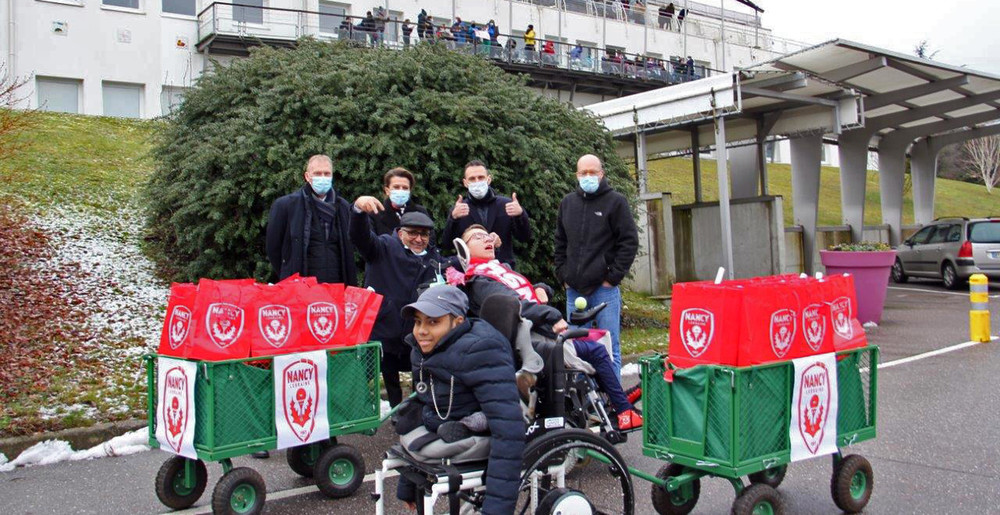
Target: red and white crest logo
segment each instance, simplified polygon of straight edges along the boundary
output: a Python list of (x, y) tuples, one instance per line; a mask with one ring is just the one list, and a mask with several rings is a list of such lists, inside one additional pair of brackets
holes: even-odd
[(331, 339), (338, 329), (338, 309), (336, 305), (328, 302), (317, 302), (309, 305), (307, 309), (307, 325), (314, 338), (324, 345)]
[(280, 305), (267, 305), (258, 309), (258, 326), (261, 334), (267, 343), (276, 348), (282, 347), (288, 340), (291, 330), (292, 322), (290, 308)]
[(287, 366), (281, 371), (282, 377), (282, 405), (286, 423), (298, 439), (303, 442), (307, 441), (315, 428), (316, 422), (317, 401), (319, 397), (318, 365), (311, 360), (307, 359), (300, 359)]
[(772, 350), (777, 358), (782, 358), (789, 352), (797, 330), (796, 313), (790, 309), (781, 309), (772, 313), (770, 321), (770, 339)]
[(351, 328), (358, 317), (359, 311), (359, 307), (357, 303), (353, 302), (345, 302), (345, 327)]
[(803, 310), (802, 317), (803, 330), (805, 339), (810, 348), (814, 351), (819, 351), (825, 334), (826, 326), (826, 319), (822, 314), (821, 310), (822, 306), (819, 304), (811, 304)]
[(799, 383), (799, 403), (797, 407), (799, 416), (799, 425), (798, 429), (809, 452), (816, 455), (823, 440), (830, 407), (831, 392), (829, 371), (823, 363), (818, 362), (811, 365), (802, 371)]
[(244, 312), (242, 308), (228, 303), (214, 303), (208, 306), (206, 317), (206, 328), (211, 340), (220, 348), (225, 348), (232, 344), (241, 335), (244, 324)]
[(190, 400), (188, 396), (188, 376), (181, 367), (175, 367), (166, 372), (162, 389), (162, 396), (160, 400), (162, 408), (162, 423), (166, 429), (164, 433), (168, 443), (175, 453), (180, 453), (190, 414)]
[(177, 349), (185, 339), (189, 331), (192, 314), (189, 308), (185, 306), (175, 306), (172, 310), (168, 324), (168, 341), (171, 349)]
[(681, 340), (691, 357), (698, 357), (705, 352), (711, 343), (714, 332), (714, 314), (707, 310), (700, 308), (691, 308), (683, 311), (681, 315), (680, 328)]
[(848, 339), (853, 338), (853, 328), (851, 322), (853, 316), (850, 298), (846, 297), (840, 297), (830, 303), (831, 311), (831, 321), (834, 331), (843, 338)]

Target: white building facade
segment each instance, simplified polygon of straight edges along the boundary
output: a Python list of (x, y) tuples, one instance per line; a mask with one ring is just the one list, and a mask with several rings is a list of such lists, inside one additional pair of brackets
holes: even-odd
[[(540, 53), (545, 39), (556, 43), (553, 65), (580, 70), (579, 61), (570, 61), (569, 49), (579, 43), (590, 63), (599, 63), (608, 51), (683, 64), (690, 55), (701, 75), (723, 68), (748, 66), (800, 48), (804, 45), (774, 37), (752, 10), (722, 12), (718, 7), (682, 0), (674, 2), (676, 12), (686, 7), (688, 12), (682, 24), (673, 19), (668, 28), (661, 25), (658, 2), (631, 2), (627, 11), (619, 0), (602, 1), (586, 0), (373, 0), (346, 1), (306, 0), (236, 0), (227, 3), (208, 0), (0, 0), (0, 17), (6, 30), (0, 41), (3, 59), (13, 76), (30, 77), (29, 107), (80, 114), (152, 118), (168, 113), (181, 100), (184, 90), (211, 66), (210, 59), (225, 63), (233, 56), (213, 54), (211, 46), (203, 44), (216, 34), (290, 44), (305, 34), (328, 40), (344, 36), (338, 29), (345, 18), (355, 26), (367, 12), (383, 7), (389, 19), (381, 44), (403, 47), (403, 39), (398, 22), (408, 18), (414, 26), (422, 8), (440, 25), (449, 25), (457, 18), (482, 25), (493, 19), (499, 28), (501, 45), (511, 37), (523, 48), (523, 35), (529, 24), (534, 26)], [(540, 92), (579, 105), (602, 101), (613, 95), (545, 87)], [(411, 41), (419, 39), (415, 29)]]

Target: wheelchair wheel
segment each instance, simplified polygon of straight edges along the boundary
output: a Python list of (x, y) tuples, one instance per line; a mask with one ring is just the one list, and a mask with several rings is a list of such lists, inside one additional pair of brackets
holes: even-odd
[[(566, 492), (573, 492), (565, 501), (581, 502), (585, 500), (593, 509), (593, 513), (616, 513), (632, 515), (634, 508), (634, 494), (632, 482), (625, 462), (614, 446), (598, 435), (584, 429), (564, 429), (545, 434), (529, 443), (524, 453), (520, 491), (515, 513), (522, 515), (538, 513), (547, 498), (549, 502), (565, 497)], [(570, 478), (566, 477), (567, 466), (582, 456), (592, 457), (593, 464), (585, 469), (579, 470)]]

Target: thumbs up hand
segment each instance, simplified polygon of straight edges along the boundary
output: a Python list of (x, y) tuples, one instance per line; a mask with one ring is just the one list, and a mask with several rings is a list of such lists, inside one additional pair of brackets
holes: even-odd
[(515, 217), (519, 216), (523, 213), (523, 209), (517, 199), (516, 192), (512, 194), (512, 201), (507, 203), (505, 207), (506, 214), (511, 217)]
[(469, 207), (467, 203), (462, 203), (462, 195), (458, 195), (457, 201), (454, 205), (452, 213), (452, 219), (458, 219), (467, 216), (469, 213)]

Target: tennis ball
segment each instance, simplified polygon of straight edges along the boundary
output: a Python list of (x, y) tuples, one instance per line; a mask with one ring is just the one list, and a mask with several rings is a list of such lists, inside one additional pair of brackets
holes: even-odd
[(575, 301), (574, 305), (577, 310), (582, 310), (586, 309), (587, 305), (587, 301), (586, 298), (582, 297), (578, 297)]

